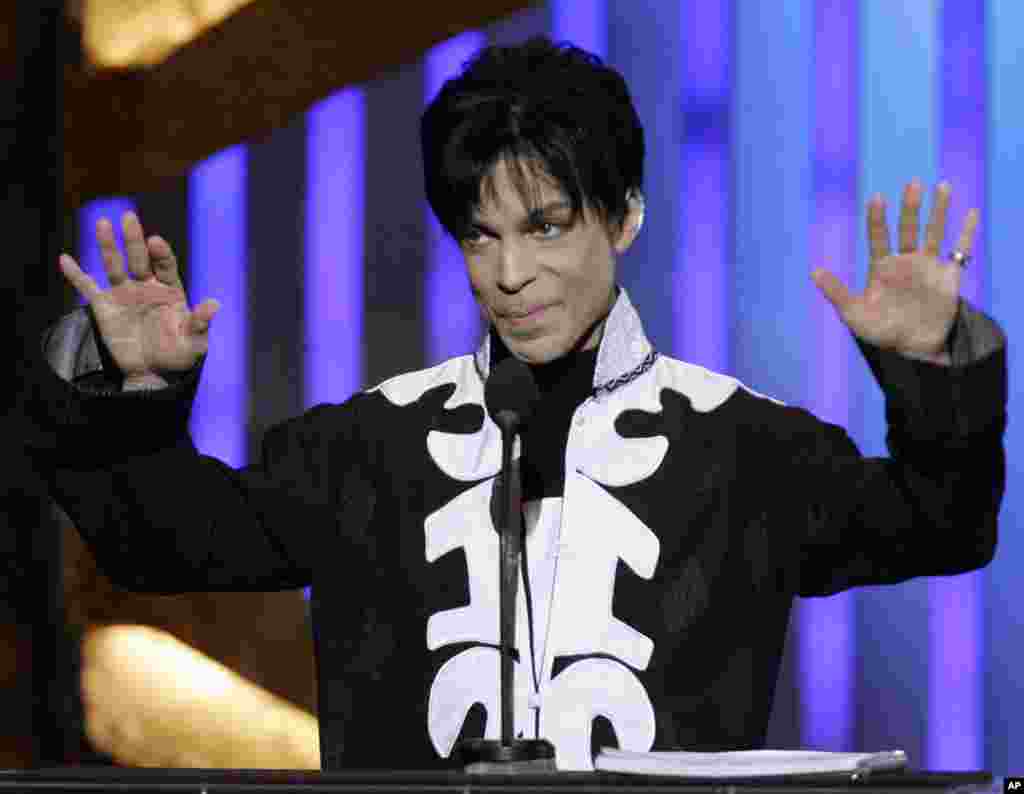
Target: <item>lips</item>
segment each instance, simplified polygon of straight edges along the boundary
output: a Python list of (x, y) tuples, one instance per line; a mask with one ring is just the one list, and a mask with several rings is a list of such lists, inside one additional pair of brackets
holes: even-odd
[(532, 328), (544, 323), (548, 315), (550, 309), (554, 304), (539, 307), (535, 308), (527, 314), (514, 314), (501, 316), (507, 328), (518, 329)]
[(548, 307), (547, 305), (536, 305), (523, 312), (516, 312), (502, 313), (502, 316), (509, 319), (523, 319)]

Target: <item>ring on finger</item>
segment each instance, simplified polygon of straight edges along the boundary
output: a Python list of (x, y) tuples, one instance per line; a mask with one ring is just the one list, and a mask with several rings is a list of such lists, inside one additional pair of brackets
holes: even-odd
[(950, 259), (956, 264), (965, 269), (971, 259), (971, 256), (960, 249), (955, 249), (950, 255)]

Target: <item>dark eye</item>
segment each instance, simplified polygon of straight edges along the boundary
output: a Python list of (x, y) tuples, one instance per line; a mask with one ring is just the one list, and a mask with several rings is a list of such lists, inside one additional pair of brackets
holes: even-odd
[[(565, 225), (544, 221), (538, 223), (533, 227), (533, 231), (538, 233), (538, 237), (542, 240), (553, 240), (561, 237), (565, 229)], [(473, 228), (466, 231), (460, 238), (460, 244), (469, 247), (477, 247), (483, 244), (485, 233), (479, 229)]]
[(470, 229), (463, 234), (459, 243), (471, 246), (477, 245), (479, 243), (479, 239), (482, 235), (481, 231), (477, 229)]
[(549, 227), (553, 230), (557, 232), (557, 234), (541, 235), (542, 239), (554, 239), (561, 235), (563, 231), (563, 227), (557, 224), (545, 221), (537, 225), (536, 229), (539, 231), (545, 227)]

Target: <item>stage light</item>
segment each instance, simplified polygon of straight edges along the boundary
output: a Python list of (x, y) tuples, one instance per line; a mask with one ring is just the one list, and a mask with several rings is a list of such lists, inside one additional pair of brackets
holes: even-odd
[(223, 769), (320, 769), (319, 735), (317, 717), (268, 691), (160, 629), (141, 625), (111, 625), (89, 631), (83, 638), (81, 684), (85, 731), (92, 744), (124, 766)]
[(122, 68), (152, 66), (166, 59), (169, 55), (250, 2), (252, 0), (84, 0), (82, 10), (83, 45), (88, 58), (95, 67)]

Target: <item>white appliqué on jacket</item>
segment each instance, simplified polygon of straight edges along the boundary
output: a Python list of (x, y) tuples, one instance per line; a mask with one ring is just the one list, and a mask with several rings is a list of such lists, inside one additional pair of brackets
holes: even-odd
[[(526, 545), (534, 619), (534, 660), (540, 685), (534, 686), (524, 582), (521, 574), (516, 603), (516, 644), (523, 660), (514, 665), (514, 714), (516, 735), (548, 739), (555, 747), (559, 770), (592, 770), (591, 731), (593, 718), (603, 715), (611, 723), (622, 750), (651, 750), (655, 735), (654, 710), (644, 686), (632, 670), (646, 670), (655, 648), (651, 639), (612, 615), (616, 567), (620, 559), (641, 578), (652, 578), (659, 558), (660, 542), (656, 534), (604, 488), (642, 482), (659, 468), (669, 448), (665, 436), (626, 439), (614, 430), (615, 419), (627, 408), (660, 414), (659, 392), (665, 387), (685, 394), (698, 412), (714, 411), (740, 386), (736, 380), (696, 366), (662, 357), (642, 376), (611, 393), (587, 401), (576, 410), (566, 449), (564, 497), (525, 503)], [(434, 463), (454, 480), (480, 482), (425, 518), (425, 557), (429, 564), (461, 546), (467, 559), (469, 605), (430, 615), (425, 633), (430, 651), (450, 644), (472, 642), (499, 645), (499, 539), (491, 518), (490, 503), (501, 465), (501, 436), (497, 425), (487, 416), (480, 431), (474, 434), (428, 433), (426, 446)], [(455, 655), (442, 666), (431, 685), (428, 706), (428, 733), (438, 754), (448, 758), (471, 707), (478, 702), (487, 710), (485, 738), (497, 740), (501, 736), (500, 655), (496, 648), (474, 647)], [(455, 382), (456, 390), (444, 406), (449, 411), (465, 404), (483, 405), (483, 385), (489, 365), (489, 338), (474, 356), (460, 356), (427, 370), (397, 376), (376, 387), (394, 404), (407, 406), (438, 385)], [(594, 383), (603, 383), (639, 364), (651, 349), (626, 291), (622, 288), (607, 322), (597, 359)], [(556, 657), (603, 654), (613, 658), (584, 658), (571, 663), (551, 679)], [(535, 714), (539, 714), (539, 732), (535, 734)], [(520, 457), (518, 438), (512, 456)]]

